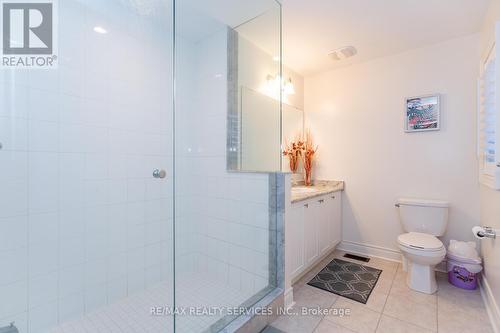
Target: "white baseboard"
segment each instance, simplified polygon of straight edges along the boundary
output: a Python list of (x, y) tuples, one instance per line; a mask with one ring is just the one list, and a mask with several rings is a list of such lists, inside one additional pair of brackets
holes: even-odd
[(293, 287), (291, 287), (287, 289), (284, 294), (284, 308), (286, 309), (290, 309), (295, 303), (293, 297)]
[(397, 250), (368, 244), (364, 244), (350, 241), (342, 241), (337, 247), (338, 251), (339, 250), (356, 254), (365, 255), (372, 257), (377, 257), (383, 259), (392, 261), (401, 262), (401, 253)]
[(495, 299), (491, 289), (485, 276), (483, 275), (480, 281), (480, 288), (481, 294), (487, 310), (493, 329), (494, 333), (500, 333), (500, 309)]

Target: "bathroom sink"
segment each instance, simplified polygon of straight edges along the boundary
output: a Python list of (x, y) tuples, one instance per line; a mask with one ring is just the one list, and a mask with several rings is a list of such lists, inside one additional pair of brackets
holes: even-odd
[(292, 187), (292, 192), (299, 193), (310, 193), (317, 192), (317, 190), (316, 188), (301, 186), (297, 186), (299, 187)]

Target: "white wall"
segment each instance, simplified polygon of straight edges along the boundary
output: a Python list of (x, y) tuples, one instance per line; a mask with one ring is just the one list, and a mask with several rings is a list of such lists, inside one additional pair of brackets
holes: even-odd
[[(417, 197), (448, 200), (451, 204), (448, 230), (444, 239), (472, 239), (470, 228), (479, 222), (479, 189), (476, 162), (476, 84), (479, 35), (472, 35), (423, 48), (345, 68), (327, 72), (305, 79), (305, 97), (306, 119), (319, 146), (315, 175), (315, 179), (337, 179), (346, 181), (345, 199), (343, 203), (343, 240), (390, 249), (397, 250), (396, 238), (402, 232), (394, 205), (396, 199), (400, 197)], [(405, 97), (441, 92), (442, 96), (442, 130), (438, 132), (416, 133), (407, 134), (403, 132), (404, 106)]]
[[(484, 260), (484, 276), (489, 288), (489, 295), (496, 303), (497, 308), (491, 311), (496, 311), (496, 318), (493, 320), (496, 321), (497, 329), (500, 329), (500, 310), (498, 307), (500, 304), (500, 243), (498, 239), (496, 240), (485, 240), (481, 241), (481, 249)], [(481, 198), (481, 224), (500, 229), (500, 191), (495, 191), (485, 186), (481, 186), (480, 194)], [(500, 1), (494, 0), (491, 4), (486, 16), (481, 35), (481, 60), (484, 60), (488, 53), (494, 40), (495, 32), (495, 23), (500, 21)]]

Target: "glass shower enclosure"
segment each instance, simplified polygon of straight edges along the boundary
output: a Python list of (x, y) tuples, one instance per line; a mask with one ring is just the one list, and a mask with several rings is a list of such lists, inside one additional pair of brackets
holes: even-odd
[[(251, 79), (244, 86), (259, 90), (269, 75), (281, 74), (281, 6), (277, 1), (191, 0), (39, 0), (53, 5), (54, 15), (53, 35), (57, 40), (57, 68), (0, 68), (0, 331), (8, 333), (81, 332), (218, 332), (239, 317), (230, 311), (236, 307), (248, 308), (279, 287), (274, 195), (275, 185), (270, 174), (228, 171), (228, 145), (231, 135), (231, 95), (243, 88), (232, 81), (236, 72)], [(233, 63), (242, 37), (262, 56), (262, 61)], [(279, 102), (274, 112), (280, 116)]]

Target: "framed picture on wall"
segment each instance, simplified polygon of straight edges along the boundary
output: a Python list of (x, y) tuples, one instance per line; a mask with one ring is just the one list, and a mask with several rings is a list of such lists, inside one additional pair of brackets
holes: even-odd
[(440, 98), (439, 94), (435, 94), (431, 95), (428, 95), (406, 98), (405, 123), (405, 132), (410, 132), (433, 131), (440, 130)]

